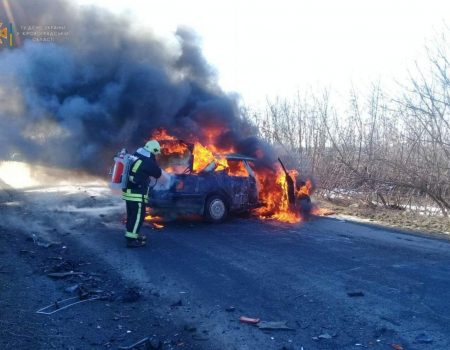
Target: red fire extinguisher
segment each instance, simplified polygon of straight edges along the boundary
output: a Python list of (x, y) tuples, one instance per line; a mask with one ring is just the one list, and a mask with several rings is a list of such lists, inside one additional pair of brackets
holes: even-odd
[(127, 153), (126, 149), (122, 149), (120, 153), (114, 159), (114, 165), (113, 169), (111, 173), (111, 182), (110, 187), (113, 188), (119, 188), (122, 183), (123, 179), (122, 177), (124, 173), (125, 163), (125, 156)]

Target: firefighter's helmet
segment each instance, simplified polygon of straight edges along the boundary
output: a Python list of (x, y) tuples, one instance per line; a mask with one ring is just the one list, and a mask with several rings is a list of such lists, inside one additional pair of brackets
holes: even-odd
[(145, 144), (144, 149), (156, 155), (161, 153), (161, 147), (158, 141), (154, 140), (150, 140)]

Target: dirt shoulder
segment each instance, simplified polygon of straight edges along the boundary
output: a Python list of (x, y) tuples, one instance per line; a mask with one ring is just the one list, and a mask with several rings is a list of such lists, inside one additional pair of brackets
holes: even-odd
[(349, 200), (339, 199), (332, 200), (316, 199), (315, 203), (325, 215), (333, 215), (339, 218), (381, 225), (389, 227), (398, 228), (428, 234), (438, 235), (444, 238), (450, 239), (450, 218), (435, 216), (429, 216), (419, 215), (408, 211), (378, 207), (376, 208)]

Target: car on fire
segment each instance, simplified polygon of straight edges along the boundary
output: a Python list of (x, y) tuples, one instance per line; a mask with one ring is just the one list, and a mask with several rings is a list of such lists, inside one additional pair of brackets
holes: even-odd
[(226, 162), (227, 166), (223, 166), (220, 160), (214, 159), (201, 170), (193, 171), (193, 145), (185, 143), (186, 151), (175, 154), (161, 154), (158, 158), (158, 162), (162, 168), (170, 172), (165, 174), (166, 179), (158, 180), (150, 186), (149, 197), (149, 205), (152, 215), (162, 216), (166, 218), (184, 216), (199, 215), (214, 223), (218, 223), (224, 221), (230, 212), (247, 212), (260, 206), (256, 178), (251, 164), (256, 159), (239, 154), (224, 154), (221, 161)]

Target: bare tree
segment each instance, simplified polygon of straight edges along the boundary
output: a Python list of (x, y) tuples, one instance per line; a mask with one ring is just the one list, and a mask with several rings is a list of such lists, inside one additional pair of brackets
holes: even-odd
[(292, 99), (267, 99), (265, 111), (247, 113), (259, 129), (262, 137), (274, 144), (279, 145), (290, 165), (301, 169), (302, 174), (314, 176), (323, 194), (327, 195), (338, 190), (363, 197), (367, 204), (400, 207), (426, 206), (431, 200), (446, 217), (450, 211), (450, 64), (448, 59), (449, 45), (445, 38), (432, 50), (428, 50), (428, 66), (417, 65), (415, 73), (410, 75), (410, 82), (395, 98), (386, 96), (379, 84), (374, 84), (367, 95), (359, 94), (352, 88), (347, 111), (339, 111), (332, 105), (329, 91), (325, 91), (320, 94), (298, 94)]

